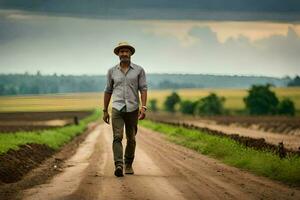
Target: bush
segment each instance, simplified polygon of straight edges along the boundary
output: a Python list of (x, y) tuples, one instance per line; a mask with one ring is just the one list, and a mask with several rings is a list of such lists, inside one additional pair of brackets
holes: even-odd
[(294, 79), (289, 82), (288, 85), (289, 87), (294, 86), (300, 86), (300, 77), (297, 75)]
[(175, 105), (180, 102), (180, 98), (178, 94), (175, 92), (173, 92), (169, 97), (168, 95), (164, 103), (165, 109), (166, 111), (171, 112), (175, 112)]
[(279, 103), (278, 108), (278, 114), (287, 115), (294, 116), (295, 114), (295, 107), (293, 101), (289, 100), (291, 99), (285, 98), (287, 99), (284, 99)]
[(246, 105), (246, 107), (250, 114), (254, 115), (271, 114), (276, 114), (279, 101), (274, 92), (270, 90), (270, 85), (268, 84), (266, 85), (253, 85), (249, 91), (247, 92), (249, 92), (248, 96), (244, 98), (244, 101)]
[(149, 102), (149, 107), (151, 111), (156, 112), (158, 110), (157, 107), (157, 100), (155, 99), (151, 99)]
[(223, 106), (225, 99), (224, 97), (219, 97), (214, 93), (212, 93), (206, 97), (203, 98), (198, 101), (195, 108), (195, 114), (200, 115), (216, 115), (223, 114), (224, 112), (224, 106)]
[(180, 111), (185, 114), (194, 114), (194, 111), (198, 102), (193, 102), (189, 100), (185, 100), (185, 101), (180, 102)]

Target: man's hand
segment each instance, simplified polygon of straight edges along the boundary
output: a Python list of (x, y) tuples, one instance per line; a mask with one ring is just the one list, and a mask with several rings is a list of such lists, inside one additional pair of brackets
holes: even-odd
[(140, 112), (139, 110), (139, 115), (138, 119), (141, 120), (143, 120), (144, 119), (146, 115), (145, 112), (146, 110), (143, 108), (141, 108)]
[(108, 111), (105, 111), (103, 114), (103, 121), (108, 124), (110, 124), (110, 117)]

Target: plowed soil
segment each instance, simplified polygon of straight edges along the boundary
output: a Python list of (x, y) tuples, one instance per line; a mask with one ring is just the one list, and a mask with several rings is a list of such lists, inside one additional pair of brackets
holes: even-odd
[(19, 131), (27, 131), (42, 130), (59, 127), (65, 126), (70, 124), (74, 124), (74, 117), (76, 117), (80, 120), (90, 115), (92, 111), (62, 111), (60, 112), (16, 112), (0, 113), (0, 133), (11, 133)]

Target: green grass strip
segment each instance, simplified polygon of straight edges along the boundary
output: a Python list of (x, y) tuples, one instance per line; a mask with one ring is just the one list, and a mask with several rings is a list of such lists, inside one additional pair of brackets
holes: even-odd
[(91, 115), (79, 121), (79, 125), (71, 125), (59, 128), (50, 129), (46, 130), (34, 131), (19, 132), (13, 133), (0, 133), (0, 155), (5, 153), (10, 149), (17, 150), (20, 145), (28, 144), (29, 143), (44, 144), (54, 149), (59, 149), (63, 145), (69, 141), (75, 136), (83, 132), (87, 126), (89, 122), (94, 121), (100, 117), (100, 111), (96, 110)]
[(205, 155), (208, 155), (221, 161), (229, 165), (248, 170), (258, 175), (262, 175), (272, 179), (295, 185), (300, 185), (300, 156), (292, 156), (282, 159), (281, 159), (275, 154), (269, 151), (264, 151), (256, 150), (252, 148), (246, 147), (231, 139), (212, 135), (202, 132), (181, 127), (161, 123), (157, 123), (147, 120), (139, 122), (140, 125), (158, 132), (162, 133), (167, 136), (167, 139), (175, 143), (197, 151)]

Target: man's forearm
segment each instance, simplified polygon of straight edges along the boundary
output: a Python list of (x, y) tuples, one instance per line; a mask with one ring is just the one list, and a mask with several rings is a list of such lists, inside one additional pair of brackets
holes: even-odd
[(146, 106), (147, 100), (147, 90), (143, 90), (139, 93), (141, 93), (141, 98), (142, 106)]
[(104, 110), (107, 110), (108, 108), (111, 97), (112, 94), (110, 93), (104, 92)]

